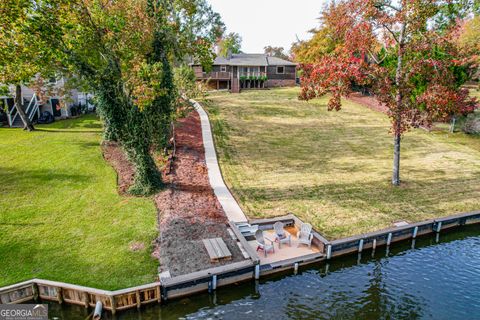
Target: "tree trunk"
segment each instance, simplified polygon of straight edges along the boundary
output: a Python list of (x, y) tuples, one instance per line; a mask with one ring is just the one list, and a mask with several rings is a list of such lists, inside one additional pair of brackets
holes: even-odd
[(394, 125), (394, 160), (392, 182), (393, 185), (398, 186), (400, 185), (400, 148), (402, 128), (402, 121), (401, 123), (402, 112), (403, 94), (401, 89), (403, 68), (403, 58), (404, 40), (406, 25), (404, 24), (401, 29), (398, 41), (398, 52), (397, 65), (395, 79), (395, 83), (397, 91), (396, 98), (395, 114)]
[(25, 113), (22, 107), (22, 101), (21, 94), (22, 92), (21, 85), (17, 83), (16, 88), (15, 99), (15, 103), (18, 114), (20, 117), (24, 125), (24, 130), (32, 131), (35, 129), (33, 125), (30, 121), (28, 117)]
[(129, 112), (128, 118), (129, 126), (128, 131), (126, 134), (128, 138), (123, 143), (124, 147), (129, 159), (134, 163), (136, 171), (134, 185), (130, 187), (129, 192), (136, 195), (149, 195), (160, 189), (162, 186), (161, 176), (156, 165), (154, 160), (151, 155), (150, 151), (152, 144), (152, 136), (148, 129), (145, 128), (148, 122), (145, 118), (146, 114), (134, 106)]
[(401, 135), (399, 134), (395, 134), (394, 141), (394, 158), (393, 171), (392, 184), (396, 186), (400, 186), (400, 153)]

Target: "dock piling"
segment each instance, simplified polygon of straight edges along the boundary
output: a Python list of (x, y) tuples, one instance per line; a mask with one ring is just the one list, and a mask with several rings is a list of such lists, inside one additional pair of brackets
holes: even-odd
[(260, 277), (260, 266), (261, 265), (257, 264), (255, 266), (254, 274), (255, 280), (258, 280)]
[(436, 228), (436, 232), (439, 233), (441, 231), (442, 225), (442, 221), (439, 221), (437, 224)]
[(413, 233), (412, 238), (415, 239), (417, 235), (418, 231), (418, 226), (416, 226), (413, 231)]
[(216, 290), (217, 286), (217, 275), (213, 275), (212, 278), (212, 290)]
[(95, 307), (95, 309), (93, 315), (93, 320), (99, 320), (101, 319), (102, 311), (103, 307), (101, 302), (99, 301), (97, 301)]
[(331, 252), (332, 254), (331, 249), (331, 244), (327, 245), (327, 260), (331, 259)]

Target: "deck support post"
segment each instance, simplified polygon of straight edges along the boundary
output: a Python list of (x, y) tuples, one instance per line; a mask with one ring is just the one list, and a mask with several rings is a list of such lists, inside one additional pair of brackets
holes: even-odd
[(112, 315), (115, 315), (116, 313), (116, 305), (115, 298), (114, 296), (110, 296), (111, 308)]
[(82, 292), (82, 298), (84, 305), (84, 306), (87, 310), (89, 307), (89, 294), (86, 292)]
[(140, 309), (141, 305), (141, 300), (140, 291), (137, 290), (135, 294), (136, 294), (136, 301), (137, 309)]
[(331, 259), (331, 244), (328, 244), (327, 247), (327, 260)]
[(32, 286), (33, 297), (34, 301), (37, 301), (39, 297), (39, 292), (38, 285), (35, 283), (33, 283)]
[(57, 299), (60, 305), (61, 304), (63, 303), (62, 291), (62, 288), (57, 288)]
[(386, 245), (389, 246), (390, 246), (392, 238), (392, 233), (389, 233), (387, 238), (387, 242)]
[(160, 303), (161, 303), (161, 287), (160, 285), (156, 287), (157, 295), (157, 302)]
[(372, 250), (375, 250), (377, 245), (377, 239), (373, 239)]
[(298, 272), (298, 265), (299, 267), (298, 263), (295, 263), (294, 266), (294, 274), (296, 275)]

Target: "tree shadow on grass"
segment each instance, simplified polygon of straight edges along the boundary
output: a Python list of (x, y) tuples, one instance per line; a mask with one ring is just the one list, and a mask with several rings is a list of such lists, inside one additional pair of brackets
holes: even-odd
[(101, 146), (100, 142), (96, 142), (82, 141), (72, 141), (71, 144), (74, 144), (80, 146), (80, 147), (88, 149), (93, 148), (98, 148)]
[(73, 182), (76, 184), (88, 182), (93, 177), (92, 175), (78, 174), (70, 173), (58, 170), (54, 171), (56, 169), (50, 170), (20, 169), (9, 167), (0, 167), (0, 191), (14, 194), (29, 194), (33, 197), (39, 189), (52, 188), (52, 193), (63, 184), (67, 182), (70, 184)]
[(103, 131), (101, 130), (80, 130), (76, 129), (74, 130), (66, 128), (65, 129), (59, 128), (46, 129), (42, 128), (36, 128), (35, 131), (45, 132), (52, 133), (100, 133)]
[(46, 223), (34, 223), (36, 222), (28, 223), (4, 223), (0, 221), (0, 227), (3, 226), (23, 227), (27, 227), (36, 226), (44, 225)]

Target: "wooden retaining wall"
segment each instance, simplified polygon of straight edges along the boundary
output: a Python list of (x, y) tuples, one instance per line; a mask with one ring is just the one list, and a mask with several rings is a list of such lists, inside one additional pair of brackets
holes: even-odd
[(114, 314), (118, 311), (135, 307), (139, 308), (142, 305), (161, 301), (161, 291), (159, 282), (149, 284), (116, 291), (110, 291), (75, 285), (59, 282), (40, 279), (34, 279), (6, 287), (0, 288), (0, 303), (5, 304), (15, 304), (38, 299), (80, 305), (86, 307), (94, 307), (97, 301), (102, 302), (103, 308), (110, 311)]

